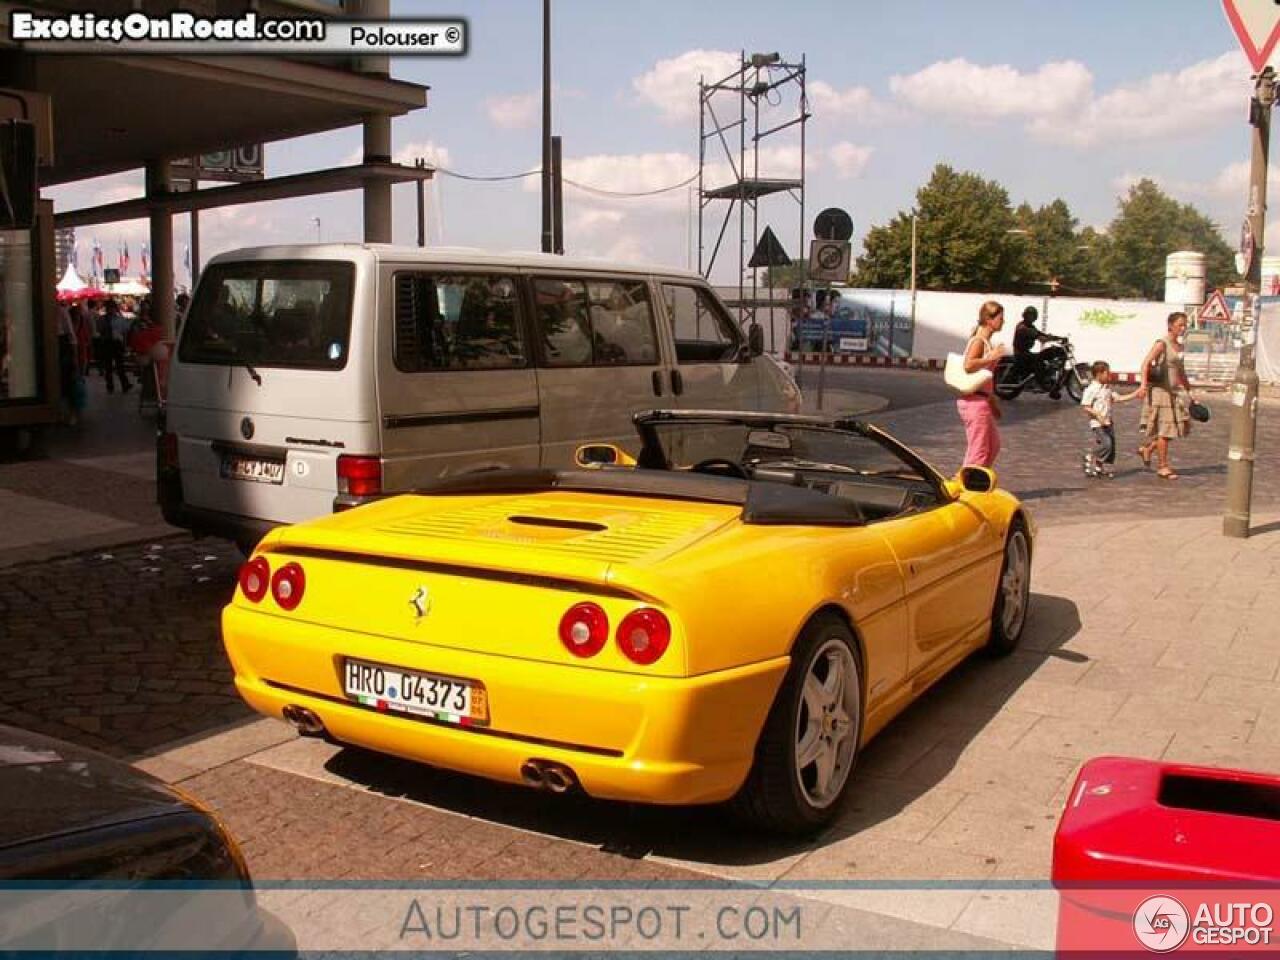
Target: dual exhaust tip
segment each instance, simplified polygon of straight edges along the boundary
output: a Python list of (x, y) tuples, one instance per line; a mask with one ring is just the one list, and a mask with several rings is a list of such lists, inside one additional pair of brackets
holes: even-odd
[(285, 721), (291, 724), (301, 736), (325, 736), (326, 732), (323, 722), (314, 712), (307, 708), (295, 705), (288, 705), (283, 708), (282, 714)]
[(564, 794), (578, 787), (577, 777), (569, 767), (553, 761), (538, 759), (529, 759), (522, 764), (520, 772), (523, 782), (528, 786), (538, 789), (544, 789), (556, 794)]

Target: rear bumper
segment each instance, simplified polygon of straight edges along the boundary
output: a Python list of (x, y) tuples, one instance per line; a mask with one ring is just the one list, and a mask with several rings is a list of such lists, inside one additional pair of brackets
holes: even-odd
[(188, 530), (198, 536), (213, 536), (231, 540), (249, 549), (258, 543), (267, 533), (279, 525), (270, 521), (191, 506), (184, 503), (180, 476), (177, 471), (162, 470), (158, 473), (157, 484), (158, 499), (165, 522), (173, 526)]
[[(691, 804), (723, 801), (735, 794), (751, 767), (758, 735), (789, 662), (786, 657), (696, 677), (666, 678), (540, 662), (339, 631), (232, 606), (223, 611), (223, 634), (241, 696), (258, 712), (279, 717), (287, 705), (305, 706), (322, 720), (329, 735), (339, 741), (461, 772), (521, 784), (521, 767), (529, 759), (549, 760), (570, 767), (589, 796), (658, 804)], [(341, 689), (342, 662), (348, 654), (377, 662), (479, 681), (486, 687), (490, 709), (490, 727), (468, 728), (382, 713), (347, 700)]]

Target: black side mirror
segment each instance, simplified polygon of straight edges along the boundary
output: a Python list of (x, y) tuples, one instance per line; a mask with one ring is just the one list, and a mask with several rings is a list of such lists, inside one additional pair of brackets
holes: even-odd
[(764, 338), (762, 326), (758, 323), (753, 322), (749, 327), (748, 336), (748, 346), (749, 352), (752, 357), (756, 357), (762, 355), (764, 351)]

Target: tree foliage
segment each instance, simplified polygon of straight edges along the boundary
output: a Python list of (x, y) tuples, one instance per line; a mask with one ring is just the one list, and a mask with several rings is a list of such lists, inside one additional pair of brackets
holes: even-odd
[[(1025, 202), (1013, 209), (1006, 190), (996, 182), (940, 164), (916, 194), (917, 240), (917, 285), (921, 289), (1158, 297), (1162, 296), (1166, 256), (1177, 250), (1197, 250), (1206, 254), (1210, 283), (1221, 285), (1233, 277), (1232, 254), (1215, 224), (1193, 207), (1168, 198), (1150, 179), (1138, 182), (1121, 201), (1117, 215), (1105, 233), (1080, 225), (1065, 201), (1059, 198), (1037, 209)], [(872, 228), (865, 238), (863, 254), (857, 260), (853, 282), (859, 286), (904, 288), (910, 285), (912, 211), (902, 211), (887, 223)]]

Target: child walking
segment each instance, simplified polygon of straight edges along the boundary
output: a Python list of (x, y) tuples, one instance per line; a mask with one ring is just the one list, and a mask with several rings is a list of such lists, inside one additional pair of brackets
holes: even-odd
[(1098, 361), (1091, 365), (1092, 380), (1083, 393), (1081, 404), (1089, 420), (1092, 445), (1084, 455), (1084, 474), (1089, 477), (1114, 478), (1114, 473), (1111, 466), (1115, 461), (1115, 436), (1111, 413), (1113, 404), (1125, 402), (1138, 397), (1137, 390), (1122, 395), (1115, 393), (1111, 387), (1112, 375), (1109, 365), (1103, 361)]

